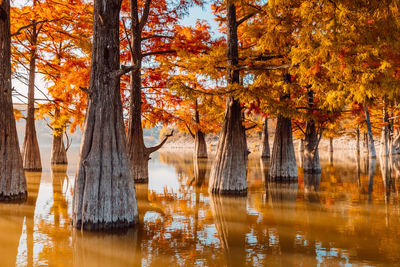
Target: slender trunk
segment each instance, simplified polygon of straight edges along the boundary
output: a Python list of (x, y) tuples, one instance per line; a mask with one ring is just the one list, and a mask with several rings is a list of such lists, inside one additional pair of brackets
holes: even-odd
[(62, 129), (59, 129), (54, 131), (53, 135), (52, 148), (51, 160), (51, 164), (68, 164), (67, 156), (67, 152), (63, 141), (63, 134), (64, 136)]
[(357, 124), (356, 131), (356, 149), (357, 155), (360, 155), (360, 132), (359, 127)]
[(22, 158), (20, 152), (15, 120), (13, 112), (11, 77), (11, 63), (10, 59), (11, 55), (10, 20), (10, 0), (4, 0), (0, 2), (0, 201), (23, 200), (27, 199), (27, 188), (25, 175), (23, 168)]
[(195, 107), (195, 119), (196, 125), (195, 144), (195, 157), (200, 158), (206, 158), (208, 157), (207, 152), (207, 147), (205, 139), (205, 135), (200, 129), (200, 118), (198, 108), (198, 103), (196, 98)]
[(264, 124), (262, 133), (261, 156), (263, 158), (270, 158), (270, 148), (269, 144), (268, 127), (268, 119), (267, 116), (264, 120)]
[(333, 155), (334, 151), (333, 146), (333, 138), (329, 138), (329, 162), (332, 166), (333, 162)]
[[(225, 115), (223, 125), (218, 144), (215, 161), (211, 171), (210, 177), (209, 188), (212, 193), (227, 194), (247, 194), (247, 160), (248, 154), (245, 130), (242, 124), (242, 118), (240, 102), (232, 97), (227, 97)], [(231, 0), (227, 0), (227, 19), (228, 33), (227, 39), (228, 48), (227, 50), (228, 64), (227, 83), (229, 87), (240, 83), (239, 72), (236, 67), (238, 64), (238, 40), (237, 33), (236, 10), (235, 4)]]
[(368, 143), (368, 153), (371, 158), (376, 158), (376, 153), (373, 136), (372, 132), (372, 128), (370, 120), (369, 110), (367, 104), (365, 107), (365, 113), (367, 129), (367, 133), (368, 139), (367, 137)]
[[(321, 173), (321, 168), (319, 158), (319, 153), (318, 148), (319, 144), (319, 140), (316, 129), (314, 119), (310, 119), (312, 120), (307, 121), (306, 125), (305, 140), (305, 146), (303, 168), (303, 172), (308, 173)], [(314, 94), (313, 90), (308, 90), (307, 94), (308, 98), (308, 104), (311, 111), (310, 114), (312, 117), (312, 112), (314, 105)], [(333, 152), (333, 146), (331, 150)]]
[(381, 143), (380, 156), (385, 156), (383, 157), (389, 156), (391, 141), (390, 143), (389, 123), (389, 119), (387, 111), (387, 101), (385, 97), (384, 101), (384, 105), (382, 113), (382, 117), (383, 123), (384, 124), (382, 128), (381, 139)]
[(297, 180), (298, 175), (295, 155), (292, 135), (291, 120), (282, 116), (278, 116), (276, 129), (273, 146), (272, 152), (270, 172), (270, 176), (272, 180), (277, 180), (288, 181)]
[(30, 171), (41, 171), (42, 169), (39, 146), (38, 143), (35, 125), (35, 120), (34, 116), (35, 110), (35, 98), (34, 94), (35, 90), (35, 78), (36, 56), (36, 49), (38, 34), (36, 24), (32, 28), (31, 38), (30, 43), (32, 47), (30, 53), (29, 75), (28, 88), (28, 101), (26, 123), (26, 127), (22, 150), (23, 166), (25, 170)]
[(96, 230), (129, 227), (138, 222), (138, 214), (136, 196), (130, 161), (126, 149), (126, 138), (124, 128), (120, 90), (120, 77), (115, 73), (120, 69), (119, 38), (119, 16), (122, 0), (94, 0), (94, 25), (92, 59), (90, 82), (91, 93), (89, 97), (78, 167), (78, 171), (75, 179), (74, 190), (72, 221), (74, 227), (87, 230)]

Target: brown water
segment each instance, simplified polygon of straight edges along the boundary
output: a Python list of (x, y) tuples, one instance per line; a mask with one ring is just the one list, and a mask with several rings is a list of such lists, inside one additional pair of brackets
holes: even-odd
[(76, 163), (72, 162), (69, 167), (49, 168), (42, 173), (27, 173), (29, 198), (25, 204), (0, 204), (0, 266), (36, 266), (40, 265), (63, 266), (181, 266), (195, 265), (202, 266), (309, 266), (320, 265), (325, 266), (353, 266), (400, 265), (400, 216), (398, 176), (397, 172), (400, 159), (381, 164), (361, 159), (359, 163), (351, 157), (332, 162), (324, 161), (322, 176), (303, 176), (299, 168), (299, 182), (290, 184), (265, 182), (268, 164), (255, 157), (250, 157), (248, 174), (249, 196), (239, 198), (210, 196), (207, 191), (210, 162), (199, 161), (194, 163), (190, 154), (159, 153), (150, 162), (150, 181), (148, 185), (137, 185), (140, 225), (135, 229), (118, 233), (83, 233), (70, 227), (72, 192)]

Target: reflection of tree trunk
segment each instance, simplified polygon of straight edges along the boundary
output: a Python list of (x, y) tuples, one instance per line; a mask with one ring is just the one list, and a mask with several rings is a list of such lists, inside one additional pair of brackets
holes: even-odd
[[(280, 253), (283, 255), (289, 255), (294, 253), (295, 240), (296, 236), (296, 230), (293, 224), (294, 220), (295, 212), (295, 205), (297, 197), (298, 183), (296, 182), (269, 182), (268, 187), (269, 191), (275, 219), (277, 226), (277, 230), (279, 235), (279, 239)], [(282, 262), (281, 263), (282, 266), (287, 266), (289, 260), (281, 257)], [(290, 264), (294, 264), (291, 261)]]
[(63, 184), (64, 180), (68, 179), (67, 172), (67, 165), (52, 165), (51, 168), (52, 181), (53, 197), (53, 204), (51, 208), (51, 212), (54, 217), (54, 226), (59, 227), (62, 219), (67, 219), (68, 215), (68, 202), (65, 198), (63, 191)]
[(63, 140), (63, 135), (64, 135), (61, 130), (61, 132), (56, 130), (53, 134), (52, 150), (51, 159), (51, 164), (67, 164), (68, 162), (66, 149)]
[(264, 124), (262, 133), (261, 148), (261, 157), (264, 158), (270, 158), (270, 148), (269, 144), (268, 127), (268, 118), (267, 116), (264, 120)]
[(32, 172), (27, 174), (27, 182), (29, 195), (26, 204), (31, 212), (28, 213), (26, 217), (26, 225), (27, 247), (27, 252), (28, 266), (33, 266), (34, 241), (34, 236), (33, 238), (34, 230), (34, 219), (36, 207), (36, 203), (40, 186), (42, 174), (41, 172)]
[(368, 200), (371, 201), (372, 199), (373, 186), (374, 182), (374, 178), (376, 170), (376, 159), (374, 158), (369, 158), (371, 159), (367, 159), (368, 165), (368, 181), (369, 179), (368, 186)]
[(10, 58), (11, 54), (10, 37), (10, 0), (4, 0), (0, 2), (0, 13), (4, 13), (4, 17), (0, 17), (0, 201), (19, 200), (25, 200), (27, 196), (26, 182), (17, 134), (15, 120), (13, 112), (11, 78), (11, 65)]
[(77, 174), (75, 178), (72, 221), (74, 227), (87, 230), (121, 228), (132, 226), (138, 221), (138, 213), (131, 163), (127, 154), (126, 139), (124, 128), (120, 90), (120, 77), (119, 32), (119, 19), (121, 0), (95, 0), (94, 9), (94, 26), (92, 63), (90, 82), (90, 92), (81, 147)]
[(321, 175), (320, 173), (316, 174), (313, 174), (304, 172), (304, 182), (305, 194), (305, 198), (311, 203), (320, 203), (319, 195), (318, 193), (320, 185)]
[(270, 175), (272, 179), (281, 180), (297, 180), (298, 175), (293, 143), (292, 134), (291, 124), (291, 120), (282, 116), (278, 116), (276, 129), (273, 147), (272, 154), (271, 162)]
[(391, 163), (389, 157), (385, 156), (381, 157), (380, 158), (380, 165), (381, 173), (385, 190), (385, 202), (388, 203), (392, 189), (394, 188), (394, 182), (392, 174), (392, 168)]
[(74, 266), (136, 266), (141, 266), (141, 229), (135, 228), (124, 232), (116, 233), (93, 233), (83, 232), (73, 229), (72, 234), (73, 260)]
[(196, 186), (196, 187), (200, 187), (205, 181), (207, 170), (207, 163), (208, 163), (207, 159), (194, 158), (194, 175)]
[(246, 204), (246, 198), (237, 198), (222, 196), (210, 195), (210, 205), (213, 215), (215, 224), (221, 244), (226, 256), (227, 266), (244, 266), (246, 261), (246, 251), (245, 247), (246, 243), (246, 234), (248, 231), (248, 225), (246, 219), (247, 215)]
[(367, 129), (368, 150), (368, 153), (370, 157), (374, 158), (376, 157), (376, 153), (373, 136), (372, 131), (372, 127), (370, 119), (370, 116), (367, 104), (365, 107), (365, 113)]

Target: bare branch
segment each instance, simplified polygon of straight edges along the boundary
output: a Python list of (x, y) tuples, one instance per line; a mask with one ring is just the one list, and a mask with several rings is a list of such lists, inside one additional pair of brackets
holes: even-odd
[(143, 57), (157, 55), (163, 54), (176, 53), (176, 50), (166, 50), (164, 51), (157, 51), (145, 53), (141, 56)]
[(168, 139), (168, 138), (172, 136), (174, 132), (174, 130), (172, 130), (170, 134), (166, 135), (161, 143), (156, 146), (148, 148), (146, 148), (146, 153), (149, 154), (150, 154), (160, 149), (165, 143)]
[(121, 65), (121, 68), (118, 70), (113, 72), (113, 76), (117, 77), (118, 78), (119, 78), (125, 74), (126, 74), (134, 70), (138, 69), (138, 67), (134, 65), (135, 66), (127, 66)]
[(142, 37), (142, 40), (146, 40), (156, 38), (163, 38), (170, 39), (174, 39), (174, 37), (173, 36), (161, 35), (149, 35), (151, 36)]
[(257, 14), (259, 12), (253, 12), (245, 16), (236, 22), (236, 26), (242, 25), (241, 24)]
[(245, 130), (246, 131), (250, 130), (258, 126), (258, 124), (255, 124), (249, 127), (246, 127)]

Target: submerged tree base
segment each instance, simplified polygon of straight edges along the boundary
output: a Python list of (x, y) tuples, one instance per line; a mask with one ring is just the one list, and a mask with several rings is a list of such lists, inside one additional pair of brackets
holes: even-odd
[(139, 222), (135, 221), (130, 222), (126, 220), (117, 220), (119, 221), (111, 222), (94, 222), (88, 221), (86, 222), (78, 221), (78, 225), (81, 225), (81, 229), (83, 230), (90, 231), (94, 231), (115, 230), (119, 230), (129, 228), (134, 226)]
[(8, 195), (0, 194), (0, 201), (3, 202), (15, 202), (17, 203), (21, 202), (25, 202), (27, 199), (27, 191), (12, 195)]

